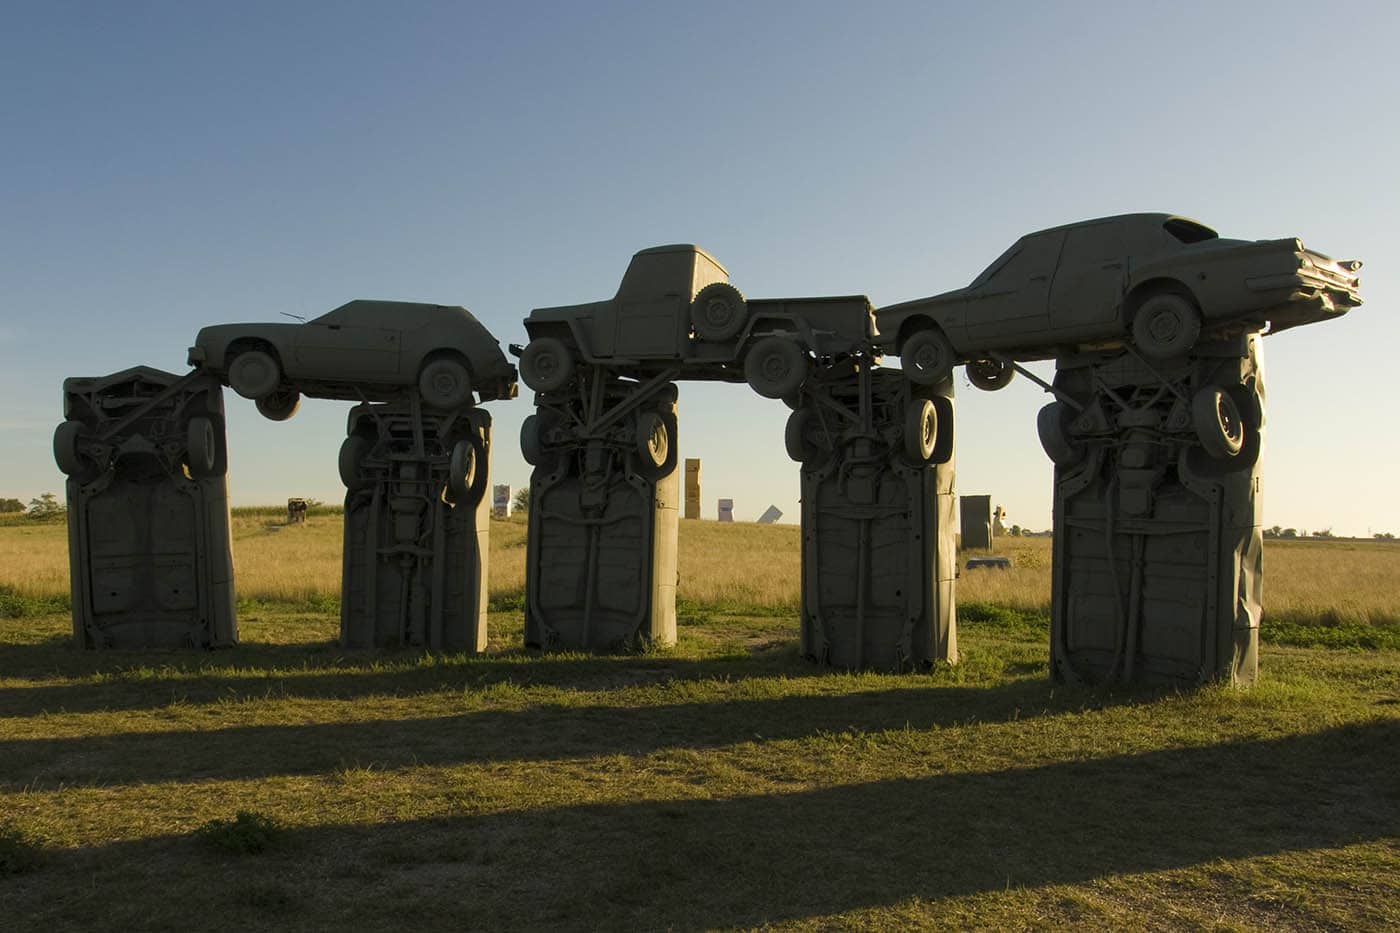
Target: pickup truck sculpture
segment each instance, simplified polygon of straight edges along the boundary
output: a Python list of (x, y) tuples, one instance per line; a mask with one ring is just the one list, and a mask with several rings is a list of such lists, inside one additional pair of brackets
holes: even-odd
[(1014, 373), (1009, 361), (1051, 358), (1069, 350), (1131, 345), (1151, 361), (1182, 358), (1205, 332), (1218, 338), (1267, 328), (1271, 332), (1340, 315), (1361, 304), (1357, 261), (1337, 261), (1304, 247), (1299, 239), (1249, 241), (1220, 238), (1215, 231), (1189, 219), (1159, 212), (1100, 218), (1041, 231), (1022, 237), (967, 287), (932, 297), (888, 306), (877, 310), (878, 329), (912, 381), (931, 384), (946, 378), (956, 364), (967, 363), (968, 378), (981, 389), (1001, 389)]
[(359, 401), (392, 401), (415, 384), (427, 406), (450, 411), (471, 404), (473, 389), (485, 400), (514, 398), (516, 373), (495, 339), (465, 308), (395, 301), (354, 300), (306, 323), (265, 323), (216, 325), (200, 329), (188, 360), (221, 378), (238, 394), (255, 401), (260, 412), (272, 420), (286, 420), (296, 411), (302, 393), (315, 397)]
[(859, 353), (871, 353), (875, 339), (873, 307), (865, 296), (748, 300), (728, 281), (728, 273), (708, 252), (693, 245), (668, 245), (643, 250), (634, 255), (615, 296), (607, 301), (533, 310), (524, 323), (531, 340), (520, 352), (521, 379), (535, 392), (551, 392), (567, 386), (580, 363), (604, 366), (642, 379), (667, 373), (676, 378), (746, 382), (763, 397), (779, 398), (796, 394), (814, 368), (828, 366)]

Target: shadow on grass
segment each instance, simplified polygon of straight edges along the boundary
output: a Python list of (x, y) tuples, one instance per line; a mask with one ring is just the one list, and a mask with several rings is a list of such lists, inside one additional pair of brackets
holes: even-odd
[(985, 687), (902, 685), (893, 689), (844, 693), (713, 700), (649, 706), (543, 704), (520, 710), (485, 710), (421, 718), (307, 724), (242, 726), (220, 729), (125, 733), (77, 737), (0, 740), (0, 787), (38, 789), (66, 785), (260, 778), (275, 775), (320, 774), (351, 766), (377, 769), (645, 754), (667, 748), (710, 749), (750, 741), (800, 739), (823, 733), (915, 729), (1029, 718), (1156, 697), (1160, 692), (1108, 693), (1057, 688), (1038, 678)]
[(504, 682), (524, 687), (546, 686), (594, 690), (686, 680), (829, 676), (832, 672), (800, 658), (794, 642), (705, 658), (676, 657), (668, 654), (549, 654), (517, 648), (487, 655), (433, 655), (414, 650), (377, 653), (346, 651), (333, 642), (280, 645), (248, 644), (218, 652), (82, 652), (65, 639), (56, 638), (40, 643), (0, 646), (0, 674), (18, 679), (17, 666), (30, 680), (100, 676), (98, 681), (39, 685), (0, 690), (0, 718), (33, 716), (45, 713), (156, 709), (173, 704), (290, 697), (341, 699), (388, 695), (408, 696), (447, 690), (479, 689)]
[[(592, 805), (403, 822), (293, 829), (286, 848), (251, 861), (217, 862), (201, 854), (190, 837), (168, 837), (55, 853), (50, 886), (20, 890), (11, 903), (39, 929), (78, 921), (114, 929), (129, 928), (177, 888), (182, 916), (255, 921), (260, 910), (232, 892), (280, 877), (296, 877), (299, 906), (329, 926), (351, 921), (356, 928), (391, 929), (465, 921), (478, 928), (700, 929), (827, 916), (834, 913), (1026, 887), (1083, 883), (1106, 877), (1386, 840), (1395, 836), (1400, 807), (1392, 752), (1400, 743), (1400, 722), (1380, 721), (1280, 739), (1244, 741), (987, 773), (940, 775), (745, 798)], [(43, 897), (75, 881), (103, 890), (100, 900)], [(1245, 902), (1223, 865), (1211, 893)], [(1252, 909), (1285, 911), (1282, 921), (1307, 917), (1277, 898)], [(1184, 895), (1146, 882), (1144, 910), (1158, 899)], [(193, 883), (213, 872), (224, 880), (220, 885)]]

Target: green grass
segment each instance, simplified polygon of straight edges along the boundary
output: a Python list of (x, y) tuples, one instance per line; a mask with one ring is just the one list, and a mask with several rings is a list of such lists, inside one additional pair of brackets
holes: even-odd
[(244, 609), (241, 646), (217, 653), (81, 653), (70, 646), (65, 615), (32, 614), (0, 623), (0, 824), (23, 839), (36, 860), (24, 873), (0, 877), (0, 926), (7, 930), (614, 928), (1048, 927), (1379, 928), (1400, 923), (1400, 651), (1266, 646), (1255, 689), (1068, 688), (1048, 682), (1044, 614), (972, 603), (961, 608), (962, 663), (908, 676), (823, 672), (797, 656), (794, 617), (760, 607), (683, 606), (679, 646), (638, 656), (538, 655), (522, 649), (518, 610), (494, 612), (491, 655), (351, 654), (337, 648), (334, 612), (266, 603)]

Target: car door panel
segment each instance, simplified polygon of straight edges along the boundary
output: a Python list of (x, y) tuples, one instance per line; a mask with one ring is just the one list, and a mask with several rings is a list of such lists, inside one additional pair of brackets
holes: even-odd
[(1051, 292), (1050, 321), (1052, 327), (1067, 338), (1082, 339), (1111, 336), (1118, 316), (1127, 277), (1126, 249), (1120, 222), (1112, 221), (1078, 227), (1068, 231)]
[(1048, 231), (1025, 238), (1018, 249), (982, 284), (969, 290), (966, 297), (966, 322), (968, 341), (980, 349), (997, 349), (1015, 347), (1044, 336), (1049, 329), (1049, 305), (1050, 287), (1063, 239), (1063, 232)]
[(307, 324), (298, 333), (295, 345), (297, 371), (288, 374), (308, 378), (348, 380), (359, 378), (371, 380), (396, 380), (405, 376), (401, 371), (401, 333), (395, 329), (340, 325)]

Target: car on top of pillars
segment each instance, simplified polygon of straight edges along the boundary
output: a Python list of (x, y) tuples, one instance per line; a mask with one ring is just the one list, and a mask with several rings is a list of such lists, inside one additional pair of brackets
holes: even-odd
[(640, 378), (656, 377), (745, 382), (766, 398), (791, 398), (812, 374), (857, 356), (872, 356), (876, 339), (873, 308), (865, 296), (776, 299), (746, 299), (728, 280), (727, 270), (703, 249), (692, 245), (666, 245), (636, 252), (614, 297), (603, 301), (533, 310), (525, 321), (529, 344), (510, 348), (520, 355), (520, 376), (535, 393), (556, 392), (571, 383), (581, 363)]
[(988, 390), (1003, 388), (1014, 374), (1011, 360), (1047, 359), (1081, 351), (1125, 345), (1153, 362), (1183, 358), (1202, 336), (1225, 338), (1266, 328), (1271, 332), (1336, 317), (1361, 304), (1357, 260), (1338, 261), (1307, 248), (1296, 238), (1253, 241), (1223, 238), (1199, 222), (1166, 213), (1137, 213), (1095, 219), (1035, 232), (1019, 239), (965, 288), (877, 309), (878, 331), (892, 340), (881, 348), (900, 357), (902, 368), (913, 381), (931, 384), (942, 381), (962, 362), (973, 385)]
[(481, 401), (516, 397), (516, 372), (492, 334), (463, 307), (395, 301), (354, 300), (307, 322), (226, 324), (202, 328), (189, 352), (189, 363), (216, 375), (241, 396), (254, 400), (260, 413), (273, 420), (285, 420), (296, 412), (301, 396), (358, 401), (390, 401), (406, 397), (415, 386), (425, 405), (445, 412), (471, 406), (474, 392)]

